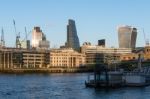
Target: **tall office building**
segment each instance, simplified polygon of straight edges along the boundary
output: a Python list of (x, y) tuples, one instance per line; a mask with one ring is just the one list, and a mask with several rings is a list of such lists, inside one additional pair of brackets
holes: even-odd
[(137, 29), (133, 27), (129, 26), (120, 26), (118, 29), (118, 36), (119, 44), (119, 48), (135, 48), (136, 46), (137, 31)]
[(66, 47), (73, 48), (75, 50), (79, 51), (80, 47), (79, 39), (77, 33), (75, 22), (74, 20), (69, 19), (67, 27), (67, 41), (65, 45)]
[(42, 48), (46, 49), (49, 48), (49, 41), (46, 40), (46, 36), (45, 35), (40, 28), (41, 27), (34, 27), (33, 31), (32, 32), (32, 47), (35, 48)]
[(105, 47), (105, 39), (100, 39), (102, 40), (98, 40), (98, 46), (101, 46)]
[(35, 47), (33, 48), (39, 47), (39, 42), (42, 41), (42, 30), (41, 32), (40, 27), (34, 27), (33, 31), (32, 32), (32, 47)]

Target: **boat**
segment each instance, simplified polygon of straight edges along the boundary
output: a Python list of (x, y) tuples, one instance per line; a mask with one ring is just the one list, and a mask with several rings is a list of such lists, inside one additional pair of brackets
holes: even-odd
[(124, 73), (123, 79), (125, 82), (126, 86), (131, 87), (141, 87), (150, 85), (150, 67), (142, 67), (142, 63), (141, 65), (142, 61), (142, 59), (140, 53), (139, 55), (138, 64), (136, 69), (130, 72), (128, 72)]
[(112, 88), (121, 87), (123, 84), (122, 75), (124, 74), (120, 71), (110, 71), (106, 68), (105, 68), (106, 66), (99, 64), (98, 63), (95, 67), (94, 72), (93, 74), (89, 74), (88, 76), (88, 80), (86, 81), (85, 82), (86, 87), (102, 88)]
[(92, 78), (91, 80), (91, 75), (88, 76), (88, 81), (85, 81), (85, 83), (86, 87), (103, 88), (109, 88), (124, 87), (124, 86), (131, 87), (138, 87), (149, 86), (150, 84), (150, 67), (142, 67), (141, 64), (141, 59), (139, 54), (139, 58), (138, 67), (134, 70), (129, 72), (125, 72), (121, 70), (122, 71), (117, 70), (119, 71), (110, 71), (105, 67), (109, 67), (103, 64), (96, 64), (94, 69), (94, 73), (92, 74)]
[(128, 72), (124, 73), (123, 78), (124, 82), (125, 80), (125, 85), (129, 87), (138, 87), (149, 86), (150, 84), (150, 68), (148, 67), (142, 67), (144, 68), (137, 69), (131, 72)]

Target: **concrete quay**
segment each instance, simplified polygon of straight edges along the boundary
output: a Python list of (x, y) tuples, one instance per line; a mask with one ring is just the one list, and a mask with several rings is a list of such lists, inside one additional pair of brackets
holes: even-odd
[(90, 72), (93, 70), (89, 68), (47, 68), (33, 69), (29, 69), (15, 68), (17, 69), (13, 68), (15, 69), (0, 69), (0, 73), (77, 73)]

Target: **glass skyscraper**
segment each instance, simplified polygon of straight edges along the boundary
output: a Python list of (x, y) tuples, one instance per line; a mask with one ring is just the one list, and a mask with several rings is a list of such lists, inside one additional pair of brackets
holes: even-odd
[(72, 49), (79, 51), (80, 47), (79, 39), (77, 33), (75, 22), (74, 20), (70, 19), (69, 19), (67, 27), (67, 38), (66, 47), (70, 48), (74, 48)]
[(48, 49), (49, 47), (49, 41), (46, 40), (46, 35), (44, 34), (40, 28), (41, 27), (34, 27), (33, 31), (32, 32), (32, 46), (33, 48), (37, 48)]
[(43, 34), (40, 28), (41, 27), (34, 27), (33, 31), (32, 32), (32, 47), (35, 48), (39, 47), (39, 42), (43, 40), (42, 39)]
[(118, 29), (118, 36), (119, 44), (119, 48), (135, 48), (136, 46), (137, 31), (137, 29), (133, 27), (129, 26), (120, 26)]

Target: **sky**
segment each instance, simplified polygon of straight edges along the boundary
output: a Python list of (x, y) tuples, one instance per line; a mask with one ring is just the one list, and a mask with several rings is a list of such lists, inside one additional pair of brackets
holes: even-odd
[[(138, 29), (137, 44), (135, 44), (139, 47), (145, 45), (145, 39), (150, 39), (150, 0), (0, 0), (0, 28), (4, 28), (6, 46), (15, 47), (15, 32), (13, 24), (13, 19), (15, 20), (17, 32), (20, 32), (21, 39), (25, 39), (25, 32), (24, 28), (26, 27), (29, 34), (27, 39), (31, 39), (31, 32), (34, 26), (40, 26), (42, 30), (46, 35), (47, 38), (50, 42), (50, 47), (58, 47), (65, 44), (66, 40), (66, 30), (67, 32), (66, 26), (68, 23), (68, 19), (75, 19), (77, 31), (80, 42), (80, 45), (87, 41), (92, 43), (93, 45), (97, 45), (97, 40), (102, 39), (106, 39), (106, 46), (111, 47), (118, 47), (118, 38), (117, 27), (121, 25), (127, 25), (135, 27)], [(143, 29), (145, 33), (145, 38), (144, 36)]]

